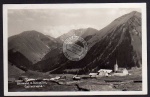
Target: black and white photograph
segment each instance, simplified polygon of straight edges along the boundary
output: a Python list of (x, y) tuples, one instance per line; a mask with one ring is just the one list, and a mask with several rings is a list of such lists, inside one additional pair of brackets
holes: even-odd
[(146, 3), (120, 3), (108, 4), (98, 3), (96, 4), (3, 4), (3, 16), (4, 58), (4, 94), (9, 96), (32, 95), (38, 96), (43, 95), (114, 95), (121, 94), (119, 95), (136, 94), (147, 94), (147, 67), (146, 28)]

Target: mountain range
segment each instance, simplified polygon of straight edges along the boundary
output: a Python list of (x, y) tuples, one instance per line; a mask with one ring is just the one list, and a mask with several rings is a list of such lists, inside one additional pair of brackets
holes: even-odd
[[(55, 38), (48, 36), (36, 31), (26, 31), (22, 33), (8, 38), (8, 56), (9, 62), (18, 68), (22, 69), (23, 70), (31, 70), (43, 72), (54, 73), (67, 73), (84, 74), (97, 71), (102, 68), (113, 69), (115, 63), (117, 62), (119, 66), (120, 67), (124, 67), (128, 69), (129, 69), (133, 67), (140, 67), (142, 64), (142, 55), (141, 26), (141, 13), (134, 11), (132, 12), (124, 15), (118, 18), (113, 21), (108, 25), (102, 29), (101, 30), (97, 30), (93, 28), (79, 29), (74, 29), (63, 35), (57, 38)], [(88, 46), (88, 51), (86, 55), (82, 60), (78, 61), (72, 61), (67, 59), (64, 55), (62, 50), (62, 46), (65, 39), (73, 35), (76, 35), (81, 37), (87, 42)], [(100, 21), (96, 20), (98, 21), (96, 22), (102, 22)]]

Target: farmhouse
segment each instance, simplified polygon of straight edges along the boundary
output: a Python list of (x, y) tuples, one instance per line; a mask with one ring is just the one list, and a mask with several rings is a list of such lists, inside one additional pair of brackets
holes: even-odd
[(112, 71), (113, 70), (107, 69), (101, 69), (96, 73), (91, 73), (89, 74), (91, 78), (92, 77), (96, 77), (109, 76)]
[(97, 77), (98, 73), (89, 73), (90, 77)]
[(101, 69), (98, 71), (98, 75), (103, 76), (108, 76), (112, 71), (113, 70), (107, 69)]
[(21, 80), (24, 82), (35, 81), (38, 79), (33, 78), (29, 78), (26, 76), (20, 76), (18, 79), (18, 81), (22, 81)]
[(72, 77), (74, 78), (72, 79), (76, 80), (80, 80), (82, 78), (77, 75), (76, 75)]

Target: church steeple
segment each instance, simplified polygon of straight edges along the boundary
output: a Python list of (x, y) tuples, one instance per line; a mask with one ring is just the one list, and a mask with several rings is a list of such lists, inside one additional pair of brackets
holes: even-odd
[(116, 64), (114, 66), (114, 72), (118, 71), (118, 66), (117, 61), (116, 59)]

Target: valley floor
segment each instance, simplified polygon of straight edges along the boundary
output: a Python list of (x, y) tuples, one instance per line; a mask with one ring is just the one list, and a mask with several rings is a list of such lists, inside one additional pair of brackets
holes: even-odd
[[(67, 77), (62, 79), (56, 80), (50, 80), (46, 81), (46, 80), (39, 82), (39, 81), (26, 84), (18, 84), (17, 82), (9, 83), (8, 88), (9, 88), (9, 92), (22, 92), (39, 91), (141, 91), (142, 89), (142, 82), (141, 69), (137, 69), (135, 70), (130, 70), (129, 72), (133, 74), (131, 75), (125, 76), (119, 77), (121, 76), (103, 77), (98, 77), (96, 78), (84, 77), (88, 75), (80, 75), (82, 79), (78, 80), (74, 80), (71, 78), (75, 75), (69, 74), (52, 74), (48, 76), (47, 77), (47, 78), (56, 76), (60, 76), (64, 75)], [(45, 79), (44, 77), (43, 79)]]

